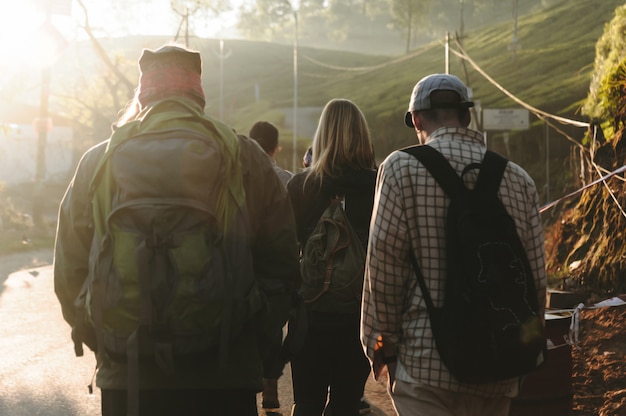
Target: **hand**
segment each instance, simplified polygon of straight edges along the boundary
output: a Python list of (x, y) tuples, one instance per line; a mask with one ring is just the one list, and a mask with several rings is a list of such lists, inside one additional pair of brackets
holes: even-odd
[(97, 341), (96, 337), (95, 330), (91, 325), (85, 322), (81, 322), (72, 327), (71, 336), (74, 343), (75, 356), (79, 357), (84, 355), (83, 344), (87, 345), (95, 354), (97, 351)]

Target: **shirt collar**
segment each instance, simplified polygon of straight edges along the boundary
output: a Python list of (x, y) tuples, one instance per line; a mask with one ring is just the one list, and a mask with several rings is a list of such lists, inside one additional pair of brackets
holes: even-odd
[(441, 127), (433, 132), (426, 141), (426, 145), (427, 144), (435, 140), (456, 140), (474, 142), (484, 145), (484, 139), (482, 133), (471, 129), (460, 127)]

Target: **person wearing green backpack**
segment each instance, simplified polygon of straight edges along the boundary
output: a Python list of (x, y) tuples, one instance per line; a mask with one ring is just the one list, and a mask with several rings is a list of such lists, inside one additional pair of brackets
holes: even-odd
[(96, 353), (97, 363), (96, 385), (102, 389), (102, 416), (138, 415), (257, 415), (256, 395), (262, 388), (262, 359), (267, 338), (286, 324), (300, 282), (294, 217), (286, 192), (261, 148), (245, 136), (237, 135), (233, 129), (204, 114), (205, 98), (201, 82), (202, 66), (200, 53), (169, 44), (156, 50), (144, 50), (139, 61), (140, 79), (134, 98), (116, 124), (110, 138), (85, 152), (60, 205), (54, 256), (54, 286), (65, 319), (71, 326), (76, 355), (82, 355), (84, 344)]

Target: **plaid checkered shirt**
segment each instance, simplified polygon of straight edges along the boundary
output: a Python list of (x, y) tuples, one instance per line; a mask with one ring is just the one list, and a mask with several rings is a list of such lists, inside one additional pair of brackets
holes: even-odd
[[(435, 306), (441, 306), (443, 299), (443, 284), (445, 276), (445, 223), (449, 199), (423, 165), (416, 158), (397, 150), (389, 155), (379, 168), (370, 234), (364, 286), (362, 318), (362, 340), (369, 358), (373, 361), (376, 340), (379, 334), (397, 346), (398, 356), (396, 378), (406, 382), (422, 384), (451, 391), (473, 394), (488, 397), (515, 396), (519, 393), (520, 379), (516, 378), (496, 383), (475, 385), (459, 383), (448, 371), (441, 361), (434, 342), (426, 306), (409, 259), (409, 250), (413, 250)], [(536, 187), (529, 175), (515, 163), (509, 162), (499, 189), (499, 196), (508, 212), (514, 219), (522, 242), (527, 252), (533, 273), (541, 307), (540, 316), (544, 313), (546, 282), (544, 240)], [(429, 137), (427, 144), (441, 152), (450, 162), (459, 175), (467, 164), (480, 162), (486, 150), (480, 133), (468, 128), (439, 128)], [(473, 170), (465, 175), (465, 182), (471, 187), (478, 177)]]

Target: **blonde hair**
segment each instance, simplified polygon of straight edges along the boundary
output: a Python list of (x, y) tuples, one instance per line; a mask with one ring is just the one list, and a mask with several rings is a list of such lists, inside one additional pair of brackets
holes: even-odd
[(128, 102), (124, 108), (118, 113), (119, 117), (115, 124), (118, 128), (131, 121), (135, 120), (141, 111), (141, 105), (138, 99), (138, 94), (139, 90), (137, 89), (134, 96), (132, 100)]
[(348, 99), (333, 99), (327, 103), (322, 112), (314, 138), (312, 146), (313, 159), (306, 181), (314, 177), (321, 184), (325, 176), (332, 177), (340, 176), (346, 170), (359, 170), (375, 168), (375, 158), (368, 125), (363, 114), (357, 105)]

